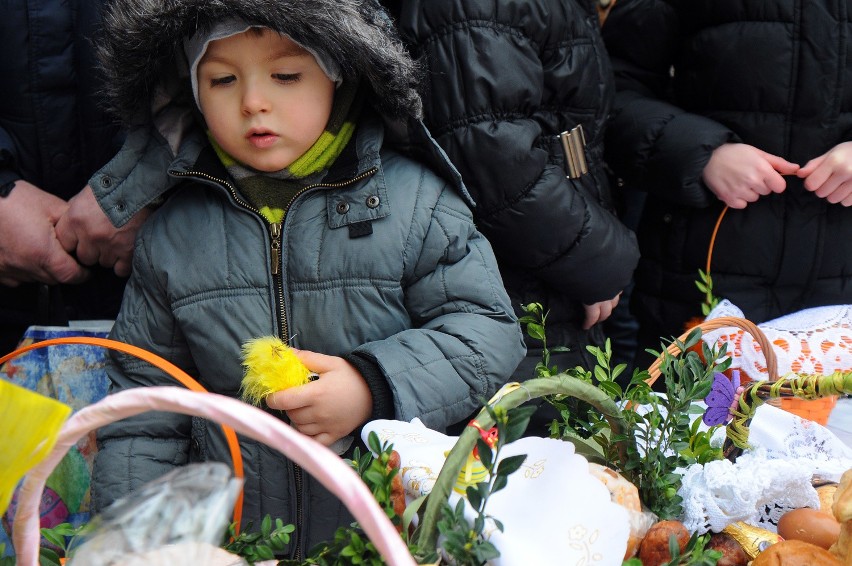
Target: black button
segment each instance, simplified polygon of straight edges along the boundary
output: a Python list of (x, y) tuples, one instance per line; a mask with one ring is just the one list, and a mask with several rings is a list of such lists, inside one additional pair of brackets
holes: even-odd
[(673, 217), (671, 213), (667, 213), (663, 215), (662, 219), (664, 223), (671, 223), (673, 218)]
[(107, 176), (103, 176), (100, 181), (101, 186), (105, 188), (108, 188), (112, 186), (112, 181), (111, 177)]
[(349, 211), (350, 207), (350, 206), (347, 202), (341, 201), (336, 206), (336, 210), (340, 215), (345, 214)]
[(120, 202), (116, 205), (116, 209), (120, 212), (122, 212), (127, 208), (125, 203), (121, 202)]
[(379, 206), (380, 202), (380, 201), (379, 197), (375, 195), (372, 195), (367, 198), (366, 203), (367, 207), (373, 209)]

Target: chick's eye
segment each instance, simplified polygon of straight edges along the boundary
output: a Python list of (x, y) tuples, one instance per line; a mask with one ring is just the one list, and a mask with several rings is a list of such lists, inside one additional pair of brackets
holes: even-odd
[(210, 78), (210, 86), (213, 87), (220, 85), (224, 85), (229, 84), (236, 80), (234, 76), (226, 76), (224, 77)]
[(277, 73), (272, 76), (277, 80), (286, 83), (291, 83), (299, 81), (301, 78), (301, 73), (292, 73), (288, 74), (284, 73)]

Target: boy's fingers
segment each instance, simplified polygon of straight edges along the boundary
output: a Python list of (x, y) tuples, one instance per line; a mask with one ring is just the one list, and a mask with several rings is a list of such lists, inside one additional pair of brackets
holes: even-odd
[(335, 367), (334, 362), (337, 358), (323, 354), (306, 350), (300, 350), (294, 349), (293, 352), (306, 367), (313, 372), (320, 374), (331, 370)]
[(305, 393), (302, 387), (294, 387), (271, 394), (265, 398), (266, 403), (270, 408), (278, 410), (289, 411), (306, 406), (309, 402), (308, 397)]

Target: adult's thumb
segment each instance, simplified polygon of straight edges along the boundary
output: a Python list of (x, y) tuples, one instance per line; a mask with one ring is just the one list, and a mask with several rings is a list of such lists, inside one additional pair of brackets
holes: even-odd
[(46, 267), (48, 274), (59, 283), (74, 284), (78, 284), (87, 280), (91, 275), (91, 271), (78, 263), (72, 256), (65, 252), (57, 242)]

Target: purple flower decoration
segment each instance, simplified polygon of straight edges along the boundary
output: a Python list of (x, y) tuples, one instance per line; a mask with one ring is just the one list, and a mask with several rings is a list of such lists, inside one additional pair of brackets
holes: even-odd
[(703, 419), (704, 423), (709, 426), (725, 424), (732, 419), (737, 406), (739, 395), (745, 390), (740, 384), (739, 370), (733, 370), (731, 380), (724, 374), (719, 372), (715, 373), (712, 387), (710, 392), (704, 400), (707, 406)]

